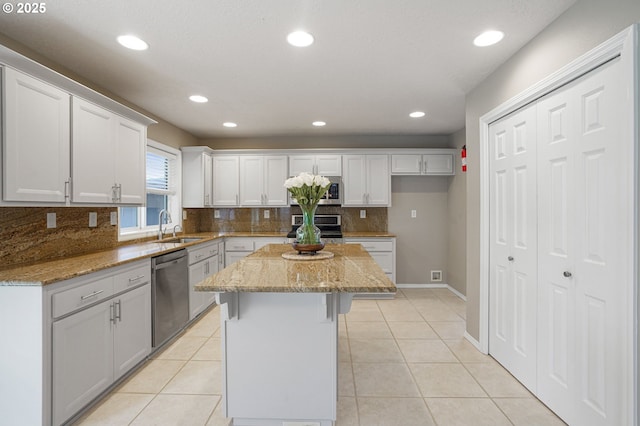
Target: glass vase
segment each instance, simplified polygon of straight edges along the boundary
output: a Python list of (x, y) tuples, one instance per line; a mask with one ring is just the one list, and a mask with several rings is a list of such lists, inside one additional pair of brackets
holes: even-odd
[(321, 244), (320, 234), (320, 230), (314, 223), (315, 212), (318, 204), (314, 205), (299, 205), (302, 211), (303, 221), (299, 228), (296, 231), (296, 242), (299, 244), (305, 244), (314, 245)]

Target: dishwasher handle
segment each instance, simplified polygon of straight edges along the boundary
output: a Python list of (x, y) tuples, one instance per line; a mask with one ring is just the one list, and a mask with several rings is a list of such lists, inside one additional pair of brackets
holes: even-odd
[(175, 260), (163, 263), (157, 264), (156, 264), (154, 269), (156, 270), (160, 270), (177, 264), (182, 262), (186, 262), (187, 258), (186, 257), (182, 257)]

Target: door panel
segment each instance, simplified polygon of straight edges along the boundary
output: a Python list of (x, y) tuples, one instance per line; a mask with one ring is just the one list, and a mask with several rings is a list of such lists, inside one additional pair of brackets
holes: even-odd
[(619, 190), (625, 182), (618, 120), (617, 103), (623, 96), (620, 90), (617, 61), (613, 61), (560, 89), (538, 103), (539, 134), (545, 136), (540, 145), (539, 156), (539, 248), (540, 306), (538, 396), (569, 424), (592, 425), (623, 424), (623, 407), (624, 382), (622, 372), (626, 362), (623, 340), (626, 333), (625, 286), (618, 274), (625, 269), (619, 243), (625, 239), (622, 225), (625, 221), (624, 209), (615, 207), (625, 205)]
[(535, 105), (506, 117), (490, 126), (491, 189), (490, 202), (493, 207), (490, 234), (491, 247), (490, 252), (490, 331), (489, 352), (529, 389), (535, 391), (535, 373), (537, 352), (536, 343), (537, 286), (536, 207), (536, 118)]

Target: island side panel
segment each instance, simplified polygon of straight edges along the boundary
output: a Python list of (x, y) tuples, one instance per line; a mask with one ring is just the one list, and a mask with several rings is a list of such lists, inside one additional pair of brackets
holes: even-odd
[(337, 309), (338, 294), (304, 293), (237, 293), (237, 316), (227, 319), (222, 316), (225, 382), (223, 386), (225, 391), (226, 416), (236, 420), (245, 419), (265, 420), (265, 424), (269, 424), (268, 419), (334, 421), (336, 417), (337, 385)]

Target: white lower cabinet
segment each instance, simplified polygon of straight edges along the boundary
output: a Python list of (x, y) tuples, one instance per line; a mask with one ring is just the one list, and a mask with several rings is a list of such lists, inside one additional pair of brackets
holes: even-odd
[[(52, 310), (54, 318), (52, 325), (52, 423), (57, 426), (68, 420), (132, 368), (147, 357), (151, 350), (151, 307), (150, 264), (148, 260), (114, 273), (100, 273), (75, 282), (70, 289), (65, 289), (52, 295)], [(81, 305), (86, 301), (86, 307)]]
[(221, 259), (225, 258), (221, 250), (225, 245), (220, 242), (216, 241), (208, 244), (200, 244), (188, 249), (189, 263), (189, 304), (190, 314), (189, 319), (192, 320), (198, 315), (215, 302), (215, 293), (209, 292), (197, 292), (194, 287), (208, 277), (218, 272), (221, 267)]
[(390, 280), (395, 284), (396, 280), (395, 262), (395, 238), (391, 237), (360, 237), (356, 238), (345, 238), (345, 243), (350, 244), (361, 244), (381, 268)]

